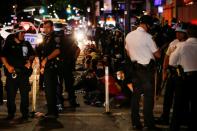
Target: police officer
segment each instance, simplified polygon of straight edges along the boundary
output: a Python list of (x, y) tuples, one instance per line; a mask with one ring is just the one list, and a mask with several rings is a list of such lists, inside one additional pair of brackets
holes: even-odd
[(144, 104), (143, 102), (144, 107), (143, 111), (144, 119), (144, 129), (153, 129), (157, 128), (155, 126), (153, 114), (154, 98), (154, 79), (155, 67), (154, 62), (155, 58), (160, 58), (160, 52), (155, 43), (152, 39), (152, 36), (147, 32), (150, 32), (151, 26), (153, 25), (153, 21), (152, 17), (148, 15), (145, 15), (140, 18), (140, 23), (139, 27), (135, 30), (126, 35), (126, 43), (125, 47), (127, 52), (127, 54), (132, 62), (133, 68), (133, 76), (132, 80), (133, 86), (133, 93), (131, 101), (131, 117), (134, 130), (135, 129), (142, 129), (142, 125), (140, 121), (139, 108), (139, 104), (141, 95), (144, 94)]
[[(2, 62), (0, 60), (0, 105), (4, 104), (3, 103), (3, 84), (1, 78)], [(3, 37), (0, 35), (0, 51), (1, 53), (4, 41)]]
[[(180, 130), (180, 126), (183, 119), (186, 119), (189, 131), (193, 131), (196, 130), (196, 122), (195, 120), (197, 116), (197, 101), (196, 103), (197, 97), (196, 92), (197, 82), (196, 84), (197, 78), (197, 30), (197, 26), (195, 25), (190, 25), (188, 28), (188, 39), (175, 50), (171, 55), (169, 59), (169, 64), (176, 67), (178, 65), (180, 65), (177, 73), (179, 77), (181, 77), (182, 83), (175, 87), (175, 95), (174, 100), (173, 113), (170, 126), (170, 130), (173, 131), (178, 131)], [(188, 112), (183, 112), (185, 111), (181, 109), (185, 109), (186, 107), (189, 109)], [(182, 67), (182, 71), (180, 67), (180, 66)], [(189, 118), (184, 118), (186, 116)]]
[(169, 123), (170, 110), (172, 106), (174, 94), (175, 84), (176, 71), (173, 67), (169, 66), (169, 58), (171, 54), (177, 47), (178, 46), (183, 43), (187, 38), (187, 24), (185, 23), (180, 23), (175, 30), (176, 32), (176, 39), (174, 40), (170, 43), (165, 56), (163, 64), (163, 69), (162, 74), (163, 74), (162, 78), (164, 82), (166, 82), (164, 98), (163, 107), (163, 112), (160, 118), (158, 119), (157, 124), (161, 124), (168, 125)]
[(63, 74), (65, 85), (65, 87), (68, 92), (68, 99), (71, 107), (79, 107), (80, 105), (81, 104), (77, 103), (75, 93), (75, 88), (73, 87), (74, 81), (74, 77), (73, 72), (75, 68), (75, 64), (80, 52), (80, 48), (77, 46), (76, 42), (73, 38), (73, 34), (68, 34), (68, 35), (64, 37), (64, 42), (63, 42), (61, 47), (61, 51), (63, 62)]
[(23, 120), (27, 120), (29, 115), (28, 116), (29, 110), (29, 92), (31, 88), (30, 86), (29, 79), (30, 74), (31, 75), (32, 71), (31, 64), (34, 58), (34, 52), (32, 47), (29, 42), (28, 42), (24, 40), (25, 30), (21, 27), (17, 25), (16, 24), (15, 29), (14, 28), (15, 33), (8, 36), (5, 42), (5, 44), (2, 51), (2, 61), (5, 67), (6, 81), (7, 101), (8, 114), (7, 119), (13, 119), (15, 115), (16, 110), (15, 99), (17, 92), (17, 91), (19, 87), (21, 99), (20, 108), (22, 115), (21, 119)]
[(46, 96), (47, 106), (48, 111), (45, 116), (47, 117), (56, 118), (58, 117), (58, 113), (56, 105), (57, 103), (56, 95), (58, 83), (58, 73), (57, 68), (58, 57), (60, 53), (60, 40), (58, 36), (57, 38), (54, 32), (53, 22), (49, 20), (48, 20), (46, 21), (45, 21), (43, 26), (45, 35), (44, 34), (44, 39), (43, 43), (40, 44), (38, 48), (41, 51), (37, 53), (40, 55), (41, 61), (41, 73), (45, 74), (44, 75), (45, 92)]

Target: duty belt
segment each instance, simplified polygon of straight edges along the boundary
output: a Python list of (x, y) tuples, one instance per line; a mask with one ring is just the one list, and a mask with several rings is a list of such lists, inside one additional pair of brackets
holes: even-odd
[(155, 63), (154, 60), (152, 60), (148, 63), (150, 64), (140, 64), (136, 62), (133, 62), (133, 64), (134, 68), (142, 70), (147, 70), (148, 69), (149, 70), (154, 68), (155, 67)]
[(169, 71), (171, 75), (177, 75), (177, 72), (176, 67), (170, 66), (169, 65), (167, 69), (169, 70)]

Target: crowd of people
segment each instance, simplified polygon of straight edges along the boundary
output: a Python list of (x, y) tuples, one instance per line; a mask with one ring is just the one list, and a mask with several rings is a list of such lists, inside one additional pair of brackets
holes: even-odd
[[(88, 38), (91, 41), (95, 41), (95, 44), (87, 44), (83, 52), (84, 55), (82, 68), (83, 74), (80, 81), (76, 83), (73, 72), (75, 68), (76, 61), (81, 51), (71, 34), (66, 36), (54, 33), (52, 21), (45, 21), (43, 26), (44, 30), (43, 42), (33, 49), (30, 43), (24, 40), (25, 30), (21, 26), (16, 26), (13, 34), (9, 35), (5, 41), (0, 54), (2, 63), (4, 65), (6, 77), (6, 86), (8, 115), (6, 119), (10, 120), (15, 117), (16, 108), (15, 99), (18, 88), (21, 96), (20, 110), (22, 114), (22, 119), (26, 120), (29, 116), (29, 92), (31, 89), (29, 81), (29, 77), (32, 73), (32, 63), (36, 56), (40, 61), (40, 89), (45, 91), (47, 106), (46, 118), (57, 118), (59, 113), (64, 107), (64, 98), (62, 95), (64, 91), (68, 92), (68, 99), (71, 107), (77, 108), (81, 105), (76, 101), (75, 90), (80, 89), (85, 90), (84, 101), (87, 104), (102, 107), (104, 104), (105, 82), (105, 67), (109, 66), (109, 90), (110, 102), (119, 107), (125, 105), (131, 105), (131, 118), (133, 128), (137, 130), (158, 130), (157, 124), (161, 124), (170, 125), (170, 131), (179, 131), (181, 125), (186, 125), (189, 131), (195, 130), (195, 119), (197, 115), (195, 91), (197, 74), (197, 26), (189, 23), (180, 22), (172, 23), (171, 28), (167, 22), (162, 26), (158, 19), (148, 15), (144, 15), (139, 19), (137, 28), (133, 30), (124, 37), (123, 33), (119, 30), (106, 30), (98, 26), (95, 30), (91, 32), (89, 27)], [(160, 94), (163, 87), (165, 88), (163, 106), (163, 111), (160, 118), (155, 120), (153, 111), (155, 103), (155, 97)], [(144, 119), (143, 124), (140, 120), (140, 102), (142, 96), (144, 97), (143, 104), (143, 113)], [(3, 98), (2, 83), (0, 83), (0, 104), (3, 104)], [(171, 107), (173, 109), (172, 116), (170, 114)]]
[[(197, 26), (192, 24), (178, 21), (174, 18), (170, 27), (167, 20), (162, 26), (161, 23), (157, 18), (147, 15), (140, 18), (136, 29), (127, 34), (124, 44), (124, 38), (123, 33), (119, 30), (105, 30), (99, 27), (98, 26), (95, 35), (96, 45), (100, 51), (102, 56), (108, 60), (105, 65), (109, 66), (111, 74), (115, 74), (119, 69), (125, 73), (125, 83), (127, 89), (128, 87), (131, 97), (131, 118), (134, 129), (159, 130), (155, 125), (159, 124), (164, 125), (170, 125), (170, 131), (179, 131), (181, 125), (186, 125), (188, 130), (195, 130), (194, 120), (196, 116), (196, 99), (194, 93), (194, 89), (196, 86), (195, 81), (197, 77), (197, 60), (195, 56), (197, 51), (197, 33)], [(156, 96), (160, 96), (164, 87), (164, 92), (163, 111), (160, 118), (155, 119), (153, 110), (155, 104)], [(143, 98), (143, 107), (144, 123), (141, 124), (139, 112), (141, 95)], [(173, 111), (171, 117), (171, 107)]]

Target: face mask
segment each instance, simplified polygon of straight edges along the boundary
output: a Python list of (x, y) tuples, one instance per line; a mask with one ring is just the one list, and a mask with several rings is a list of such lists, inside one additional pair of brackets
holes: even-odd
[(103, 69), (103, 66), (97, 66), (97, 69)]
[(121, 80), (121, 77), (119, 76), (116, 77), (118, 78), (116, 79)]

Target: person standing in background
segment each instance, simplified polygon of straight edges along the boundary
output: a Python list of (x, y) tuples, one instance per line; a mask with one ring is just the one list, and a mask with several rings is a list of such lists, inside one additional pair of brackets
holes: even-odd
[[(1, 75), (2, 71), (2, 61), (0, 61), (0, 105), (3, 105), (3, 83), (1, 79), (2, 75), (1, 77), (2, 73)], [(1, 54), (4, 42), (4, 40), (2, 36), (0, 34), (0, 54)]]
[(76, 108), (74, 107), (78, 107), (81, 105), (76, 101), (75, 88), (73, 87), (74, 81), (74, 77), (73, 72), (75, 69), (76, 61), (80, 53), (80, 49), (77, 45), (76, 41), (73, 38), (73, 34), (69, 34), (64, 37), (64, 41), (61, 46), (61, 57), (63, 61), (62, 70), (61, 68), (63, 75), (66, 90), (68, 93), (68, 98), (70, 106)]

